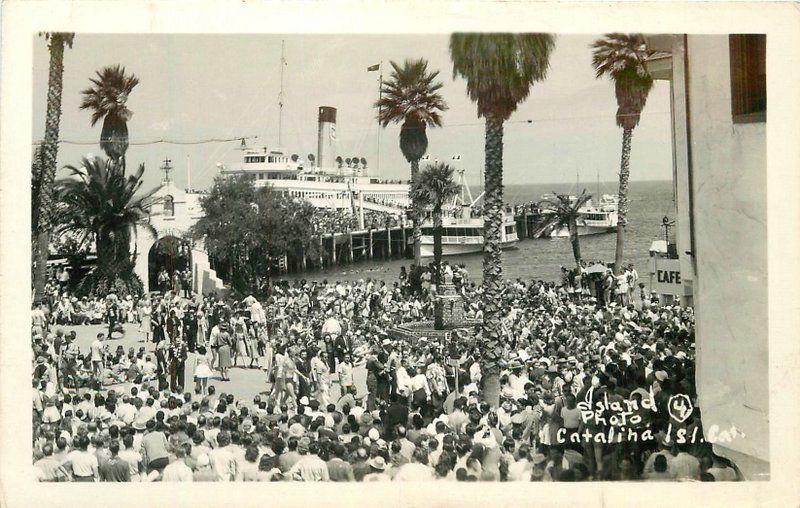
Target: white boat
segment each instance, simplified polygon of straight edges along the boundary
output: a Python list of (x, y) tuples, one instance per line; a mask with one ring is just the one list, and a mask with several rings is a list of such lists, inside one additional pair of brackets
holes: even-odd
[[(443, 220), (442, 255), (447, 256), (483, 252), (484, 238), (483, 234), (484, 222), (483, 217), (456, 218), (446, 216)], [(501, 248), (505, 249), (515, 246), (519, 240), (513, 215), (504, 214), (501, 232)], [(422, 257), (433, 257), (433, 231), (432, 222), (427, 221), (423, 224), (420, 251)]]
[[(461, 193), (445, 211), (443, 218), (442, 251), (443, 256), (467, 254), (482, 252), (484, 243), (484, 217), (473, 214), (473, 207), (484, 194), (479, 195), (477, 199), (472, 199), (472, 194), (464, 179), (464, 170), (459, 170), (459, 183), (462, 189)], [(505, 249), (515, 246), (519, 240), (514, 215), (509, 211), (504, 211), (501, 231), (501, 248)], [(433, 257), (433, 224), (430, 217), (423, 223), (420, 249), (421, 257)]]
[(333, 209), (368, 210), (402, 216), (410, 204), (408, 183), (397, 180), (386, 180), (368, 175), (367, 160), (360, 157), (346, 158), (336, 157), (335, 135), (336, 127), (336, 108), (323, 106), (319, 108), (318, 131), (318, 155), (310, 154), (304, 158), (296, 154), (289, 155), (279, 148), (270, 149), (266, 147), (258, 149), (248, 147), (243, 139), (238, 161), (226, 164), (217, 163), (221, 176), (246, 175), (253, 179), (256, 186), (270, 185), (275, 191), (307, 201), (317, 208)]
[[(590, 199), (585, 205), (579, 209), (580, 216), (577, 221), (578, 236), (584, 236), (611, 232), (616, 229), (618, 221), (618, 196), (604, 194), (597, 206)], [(569, 231), (565, 226), (560, 228), (554, 228), (550, 233), (550, 238), (562, 238), (569, 237)]]

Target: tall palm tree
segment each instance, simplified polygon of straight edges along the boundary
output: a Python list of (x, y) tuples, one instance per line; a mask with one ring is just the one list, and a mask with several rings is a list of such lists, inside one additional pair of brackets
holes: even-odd
[[(127, 176), (120, 162), (95, 158), (83, 158), (80, 166), (65, 166), (71, 175), (59, 180), (56, 185), (59, 207), (60, 224), (55, 231), (59, 233), (73, 232), (82, 235), (83, 241), (94, 239), (98, 262), (94, 277), (86, 284), (81, 285), (85, 292), (109, 286), (108, 279), (122, 279), (128, 290), (134, 292), (137, 285), (132, 271), (137, 252), (130, 253), (130, 245), (135, 242), (138, 228), (144, 228), (154, 235), (156, 230), (143, 220), (148, 217), (150, 208), (157, 201), (152, 197), (158, 188), (140, 193), (145, 166), (141, 163), (135, 172)], [(117, 292), (126, 290), (117, 288)]]
[(556, 196), (556, 200), (546, 200), (542, 202), (554, 212), (550, 224), (558, 229), (567, 227), (576, 265), (580, 272), (581, 256), (579, 238), (577, 228), (577, 220), (581, 215), (579, 211), (593, 196), (586, 194), (585, 188), (581, 195), (574, 201), (567, 195), (552, 193)]
[(484, 381), (484, 397), (494, 408), (499, 405), (499, 361), (503, 352), (503, 336), (501, 327), (500, 298), (502, 278), (501, 253), (501, 233), (503, 210), (503, 124), (529, 94), (533, 83), (545, 79), (549, 65), (549, 59), (555, 44), (553, 35), (533, 33), (456, 33), (451, 36), (450, 52), (453, 63), (453, 78), (460, 76), (466, 80), (467, 93), (472, 101), (477, 103), (478, 116), (485, 118), (484, 247), (483, 275), (484, 297), (483, 339)]
[(48, 43), (50, 56), (45, 131), (44, 140), (39, 152), (34, 155), (33, 172), (38, 173), (34, 178), (37, 192), (38, 208), (34, 270), (33, 278), (34, 284), (34, 302), (38, 304), (43, 298), (47, 275), (46, 271), (48, 256), (50, 236), (52, 229), (53, 187), (57, 165), (63, 82), (63, 58), (65, 46), (72, 47), (74, 33), (43, 33)]
[(623, 260), (624, 230), (626, 225), (629, 202), (628, 195), (630, 170), (629, 166), (632, 135), (634, 129), (638, 124), (649, 93), (653, 85), (653, 80), (646, 67), (646, 61), (650, 54), (644, 36), (640, 34), (609, 33), (592, 44), (593, 52), (592, 64), (595, 70), (597, 79), (607, 75), (613, 82), (618, 108), (616, 115), (616, 123), (623, 131), (618, 195), (619, 199), (614, 273), (620, 274)]
[[(435, 270), (433, 279), (438, 291), (441, 284), (442, 243), (443, 223), (443, 205), (460, 194), (460, 188), (453, 179), (454, 168), (441, 162), (432, 165), (428, 165), (414, 176), (411, 181), (410, 192), (412, 199), (422, 207), (432, 207), (434, 251), (434, 262)], [(443, 329), (442, 314), (438, 299), (435, 314), (435, 329), (439, 330)]]
[(134, 74), (126, 75), (125, 68), (117, 65), (104, 68), (96, 73), (98, 78), (89, 78), (94, 85), (82, 91), (84, 97), (79, 108), (91, 110), (91, 126), (103, 119), (100, 141), (100, 147), (112, 161), (121, 159), (124, 167), (124, 157), (129, 145), (127, 123), (134, 113), (127, 107), (127, 100), (134, 87), (140, 82)]
[[(401, 151), (411, 166), (411, 174), (412, 180), (419, 170), (419, 161), (426, 152), (428, 146), (427, 127), (440, 127), (442, 123), (440, 113), (449, 109), (439, 92), (443, 85), (437, 78), (439, 71), (428, 71), (428, 61), (421, 58), (416, 60), (406, 60), (401, 68), (395, 61), (390, 62), (393, 70), (388, 80), (381, 84), (381, 97), (374, 105), (378, 110), (378, 120), (381, 126), (385, 128), (391, 123), (402, 123), (399, 142)], [(414, 260), (416, 266), (420, 264), (421, 213), (419, 205), (412, 200), (412, 211), (411, 216), (413, 228)]]

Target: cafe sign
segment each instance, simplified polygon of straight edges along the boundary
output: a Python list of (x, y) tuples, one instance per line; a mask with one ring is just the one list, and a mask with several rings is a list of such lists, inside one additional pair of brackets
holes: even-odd
[(682, 285), (680, 266), (680, 259), (675, 259), (661, 258), (654, 255), (651, 259), (651, 265), (650, 269), (651, 275), (651, 289), (659, 294), (679, 296), (683, 295), (684, 291)]

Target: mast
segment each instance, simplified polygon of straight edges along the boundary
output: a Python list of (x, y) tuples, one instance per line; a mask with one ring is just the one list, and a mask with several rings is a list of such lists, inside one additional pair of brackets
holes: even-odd
[(190, 157), (187, 153), (186, 157), (187, 165), (187, 191), (191, 191), (191, 170), (190, 161)]
[(283, 99), (284, 67), (287, 65), (284, 54), (285, 46), (285, 40), (281, 40), (280, 79), (280, 91), (278, 96), (279, 114), (278, 137), (278, 149), (282, 149), (282, 127), (283, 105)]
[(597, 179), (597, 194), (598, 204), (600, 200), (600, 186), (599, 169), (596, 169)]
[[(379, 119), (377, 127), (377, 149), (376, 166), (377, 174), (380, 174), (380, 141), (381, 125)], [(382, 60), (379, 64), (379, 78), (378, 82), (379, 100), (379, 105), (382, 98)], [(378, 116), (380, 120), (380, 105), (379, 108), (379, 114)]]

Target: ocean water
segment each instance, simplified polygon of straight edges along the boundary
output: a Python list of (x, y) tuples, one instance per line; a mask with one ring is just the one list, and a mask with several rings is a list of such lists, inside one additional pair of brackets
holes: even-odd
[[(675, 216), (672, 181), (648, 181), (644, 182), (631, 182), (629, 195), (630, 201), (629, 213), (624, 246), (625, 262), (634, 264), (643, 282), (648, 285), (648, 265), (650, 244), (657, 239), (663, 239), (664, 233), (661, 224), (664, 215), (673, 220)], [(571, 267), (574, 262), (569, 238), (549, 239), (525, 239), (520, 241), (516, 248), (504, 250), (502, 259), (504, 277), (510, 279), (516, 278), (555, 281), (560, 279), (560, 266)], [(390, 281), (396, 280), (401, 266), (410, 264), (411, 260), (394, 259), (386, 261), (381, 260), (365, 261), (284, 276), (288, 279), (327, 280), (356, 280), (369, 277)], [(504, 190), (505, 201), (510, 204), (520, 204), (539, 200), (544, 193), (553, 192), (577, 194), (575, 184), (538, 184), (534, 185), (507, 185)], [(589, 261), (597, 260), (614, 261), (616, 234), (610, 233), (580, 237), (582, 259)], [(452, 263), (464, 263), (472, 280), (480, 280), (482, 271), (482, 253), (445, 257)], [(599, 182), (599, 194), (616, 194), (617, 182)], [(587, 191), (595, 197), (598, 193), (598, 183), (585, 184)], [(472, 187), (473, 194), (477, 196), (482, 189)]]

